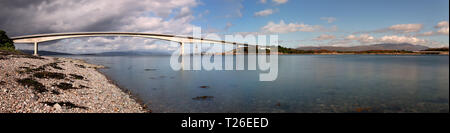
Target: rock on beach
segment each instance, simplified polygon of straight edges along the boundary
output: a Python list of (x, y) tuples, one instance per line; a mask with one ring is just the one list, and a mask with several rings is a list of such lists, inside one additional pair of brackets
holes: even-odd
[[(43, 57), (37, 58), (29, 55), (19, 54), (7, 54), (0, 52), (0, 113), (142, 113), (149, 112), (130, 95), (124, 92), (118, 87), (110, 82), (104, 75), (97, 71), (98, 68), (102, 68), (104, 66), (89, 64), (81, 60), (66, 58)], [(49, 75), (41, 76), (33, 75), (40, 72)], [(55, 74), (59, 78), (52, 78)]]

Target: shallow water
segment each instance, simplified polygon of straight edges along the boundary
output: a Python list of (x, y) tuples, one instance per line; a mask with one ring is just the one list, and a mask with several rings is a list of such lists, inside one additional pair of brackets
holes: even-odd
[[(153, 112), (444, 112), (449, 113), (449, 56), (401, 56), (379, 55), (279, 55), (278, 79), (271, 82), (259, 82), (259, 71), (250, 70), (238, 71), (173, 71), (170, 66), (170, 56), (65, 56), (72, 58), (84, 59), (90, 63), (105, 65), (110, 68), (99, 70), (121, 86), (130, 90), (147, 104)], [(204, 100), (201, 96), (207, 96)]]

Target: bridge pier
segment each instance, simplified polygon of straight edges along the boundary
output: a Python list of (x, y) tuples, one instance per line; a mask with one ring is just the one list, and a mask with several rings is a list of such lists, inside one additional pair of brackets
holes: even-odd
[(38, 54), (38, 42), (34, 42), (34, 54), (32, 55), (36, 56), (40, 56)]
[(180, 42), (181, 51), (180, 52), (181, 57), (184, 53), (184, 43), (182, 42)]
[(180, 50), (181, 64), (181, 69), (185, 68), (184, 67), (184, 56), (183, 58), (184, 50), (184, 43), (183, 42), (179, 42), (180, 44), (181, 50)]

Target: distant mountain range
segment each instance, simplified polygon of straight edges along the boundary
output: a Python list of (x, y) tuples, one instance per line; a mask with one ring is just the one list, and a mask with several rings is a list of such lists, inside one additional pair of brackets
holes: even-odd
[[(143, 51), (124, 51), (106, 52), (97, 53), (79, 54), (74, 54), (58, 52), (48, 51), (41, 51), (41, 50), (37, 53), (42, 56), (49, 55), (90, 55), (107, 56), (115, 56), (128, 55), (126, 56), (135, 55), (169, 55), (171, 54), (167, 52)], [(28, 54), (34, 54), (34, 51), (32, 50), (18, 50)]]
[[(38, 54), (41, 55), (74, 55), (72, 54), (59, 52), (47, 51), (38, 51)], [(30, 54), (34, 54), (34, 50), (18, 50), (24, 53)]]
[(298, 50), (319, 50), (338, 51), (359, 51), (378, 50), (397, 50), (416, 51), (425, 50), (429, 48), (430, 47), (419, 45), (415, 45), (406, 43), (402, 43), (400, 44), (379, 44), (360, 46), (343, 47), (325, 46), (321, 46), (301, 47), (295, 48)]
[(115, 51), (113, 52), (104, 52), (100, 53), (84, 54), (80, 54), (83, 55), (91, 55), (108, 56), (120, 56), (124, 55), (131, 56), (131, 55), (136, 56), (153, 55), (169, 55), (172, 53), (160, 51)]
[[(295, 49), (298, 50), (303, 50), (307, 51), (314, 50), (318, 50), (339, 51), (358, 51), (379, 50), (396, 50), (417, 51), (426, 50), (430, 48), (425, 46), (420, 45), (416, 45), (405, 43), (401, 43), (403, 44), (379, 44), (360, 46), (343, 47), (325, 46), (320, 46), (300, 47)], [(100, 53), (80, 54), (74, 54), (58, 52), (48, 51), (39, 51), (39, 55), (88, 55), (109, 56), (117, 56), (126, 55), (128, 56), (133, 55), (137, 56), (152, 55), (168, 55), (172, 54), (170, 52), (152, 51), (126, 51), (104, 52)], [(32, 50), (19, 50), (25, 53), (32, 54), (35, 52)], [(237, 48), (245, 51), (244, 48)]]

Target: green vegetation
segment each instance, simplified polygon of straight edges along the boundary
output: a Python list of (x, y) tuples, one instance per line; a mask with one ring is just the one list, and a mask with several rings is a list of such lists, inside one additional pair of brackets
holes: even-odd
[[(412, 54), (416, 55), (433, 54), (442, 54), (442, 52), (448, 52), (450, 48), (431, 48), (426, 50), (422, 50), (422, 52), (416, 52), (404, 50), (374, 50), (354, 51), (349, 51), (329, 50), (324, 49), (306, 50), (302, 50), (293, 48), (289, 48), (281, 46), (278, 46), (278, 53), (281, 54), (389, 54), (393, 55), (398, 54), (406, 54), (410, 55)], [(247, 47), (243, 47), (243, 48), (234, 49), (234, 50), (230, 52), (237, 53), (243, 54), (242, 53), (248, 54), (249, 52)], [(270, 49), (266, 49), (266, 53), (271, 53)], [(256, 48), (258, 48), (257, 45)], [(221, 53), (224, 54), (226, 53)]]
[[(307, 50), (299, 50), (290, 48), (286, 48), (281, 46), (278, 46), (278, 51), (279, 53), (292, 54), (311, 54), (315, 53), (315, 52), (311, 50), (305, 51)], [(319, 52), (321, 51), (316, 51)]]
[(415, 52), (403, 50), (369, 50), (367, 51), (349, 51), (337, 52), (340, 53), (348, 53), (363, 54), (375, 54), (380, 53), (393, 54), (398, 53), (402, 54), (413, 53)]
[(278, 46), (278, 49), (279, 53), (290, 54), (328, 54), (332, 53), (341, 54), (402, 54), (415, 53), (411, 51), (399, 50), (376, 50), (358, 51), (339, 51), (321, 50), (299, 50), (290, 48), (286, 48), (281, 46)]
[(449, 51), (449, 48), (428, 48), (430, 49), (422, 50), (423, 51)]
[(1, 30), (0, 31), (0, 50), (9, 51), (15, 51), (15, 47), (13, 41), (7, 36), (5, 31)]

